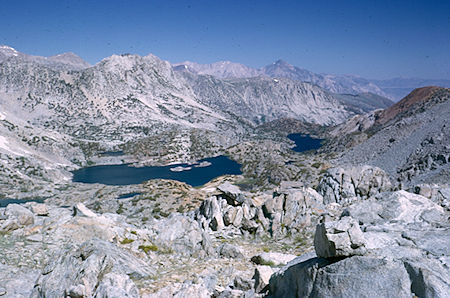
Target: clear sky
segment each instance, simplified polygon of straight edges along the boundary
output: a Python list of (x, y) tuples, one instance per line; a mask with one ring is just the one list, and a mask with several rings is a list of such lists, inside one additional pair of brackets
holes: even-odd
[(32, 1), (10, 0), (0, 0), (0, 44), (9, 45), (24, 53), (47, 56), (72, 51), (93, 64), (110, 55), (124, 53), (153, 54), (171, 62), (179, 62), (187, 60), (204, 63), (226, 60), (242, 63), (254, 67), (261, 67), (281, 58), (297, 66), (321, 73), (354, 74), (369, 78), (413, 77), (450, 79), (450, 1), (380, 0), (338, 1), (284, 1), (280, 0), (234, 1), (218, 0), (184, 1), (88, 0), (58, 1), (36, 0)]

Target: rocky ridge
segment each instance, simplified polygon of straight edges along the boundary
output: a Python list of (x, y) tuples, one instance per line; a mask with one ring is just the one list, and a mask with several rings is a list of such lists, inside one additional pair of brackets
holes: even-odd
[(294, 293), (300, 297), (313, 296), (325, 297), (332, 296), (366, 296), (389, 297), (393, 295), (397, 297), (445, 297), (450, 289), (448, 238), (449, 228), (448, 211), (424, 197), (403, 191), (390, 193), (381, 193), (365, 201), (361, 201), (348, 205), (337, 221), (324, 221), (317, 226), (314, 243), (317, 257), (308, 259), (299, 257), (270, 278), (269, 289), (269, 297), (290, 297)]
[[(205, 187), (210, 195), (195, 209), (184, 213), (173, 212), (162, 217), (153, 216), (144, 220), (143, 205), (128, 205), (134, 213), (96, 212), (81, 203), (60, 207), (51, 204), (29, 203), (23, 205), (12, 204), (0, 209), (2, 259), (1, 286), (7, 295), (49, 297), (65, 295), (82, 297), (115, 295), (119, 297), (156, 297), (160, 296), (233, 297), (289, 296), (294, 292), (301, 296), (368, 295), (375, 294), (387, 297), (394, 293), (400, 296), (421, 296), (433, 295), (444, 297), (449, 288), (448, 250), (449, 212), (448, 189), (439, 187), (427, 192), (424, 186), (418, 191), (427, 196), (391, 189), (385, 173), (379, 169), (367, 167), (360, 169), (329, 170), (330, 175), (339, 172), (360, 182), (351, 201), (342, 197), (352, 195), (348, 192), (336, 194), (339, 198), (331, 203), (314, 190), (292, 182), (284, 182), (271, 192), (258, 193), (243, 192), (228, 181)], [(314, 243), (317, 258), (311, 251), (312, 237), (316, 225)], [(326, 189), (329, 179), (322, 179), (319, 189)], [(138, 197), (122, 200), (146, 203)], [(85, 202), (90, 206), (101, 198), (95, 198)], [(363, 189), (373, 190), (361, 195)], [(392, 286), (387, 293), (386, 283)], [(331, 276), (344, 276), (337, 280)], [(299, 257), (295, 254), (309, 252)], [(335, 182), (346, 184), (345, 180)]]
[(436, 87), (419, 88), (401, 101), (387, 109), (375, 111), (368, 114), (353, 117), (345, 123), (333, 129), (331, 133), (335, 137), (324, 150), (340, 152), (340, 156), (335, 164), (369, 164), (380, 167), (407, 187), (422, 183), (444, 183), (448, 180), (449, 148), (450, 136), (448, 118), (450, 93), (449, 89)]
[[(319, 153), (294, 153), (285, 135), (293, 131), (325, 136), (329, 130), (320, 124), (338, 122), (351, 115), (332, 95), (318, 87), (285, 79), (238, 79), (218, 80), (210, 76), (177, 73), (170, 64), (152, 56), (141, 57), (132, 55), (112, 56), (93, 67), (81, 70), (64, 70), (13, 56), (1, 63), (0, 90), (0, 196), (26, 199), (35, 198), (39, 201), (0, 207), (0, 295), (8, 297), (237, 297), (290, 296), (294, 291), (300, 296), (444, 296), (449, 290), (448, 248), (449, 186), (445, 176), (447, 135), (448, 89), (431, 88), (412, 96), (390, 109), (354, 117), (330, 132), (338, 137)], [(151, 180), (140, 185), (117, 186), (71, 183), (69, 169), (96, 163), (164, 164), (226, 153), (242, 164), (243, 175), (219, 177), (199, 188), (168, 180)], [(294, 110), (302, 101), (320, 109), (313, 115), (301, 115), (306, 109)], [(123, 156), (104, 156), (101, 152), (122, 150)], [(407, 155), (404, 166), (413, 165), (404, 171), (397, 162)], [(258, 101), (262, 93), (273, 97)], [(277, 119), (287, 115), (298, 120)], [(272, 110), (267, 102), (278, 106)], [(387, 151), (381, 145), (389, 143)]]

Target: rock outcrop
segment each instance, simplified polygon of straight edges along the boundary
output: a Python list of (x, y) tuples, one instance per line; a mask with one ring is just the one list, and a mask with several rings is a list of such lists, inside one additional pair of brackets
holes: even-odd
[(329, 169), (324, 177), (320, 182), (317, 188), (318, 192), (323, 196), (325, 205), (326, 204), (332, 203), (347, 204), (357, 200), (359, 198), (364, 199), (380, 192), (392, 190), (392, 184), (388, 175), (381, 168), (364, 165), (366, 166), (362, 166), (347, 168), (337, 168)]
[(350, 217), (347, 216), (340, 220), (335, 222), (328, 222), (322, 223), (317, 226), (314, 241), (315, 250), (318, 257), (326, 258), (343, 257), (347, 257), (355, 255), (362, 255), (366, 252), (364, 236), (357, 221)]
[(381, 193), (369, 199), (352, 203), (338, 221), (321, 223), (317, 225), (314, 243), (317, 257), (306, 260), (302, 258), (273, 275), (268, 286), (270, 297), (291, 297), (295, 295), (299, 297), (409, 297), (413, 296), (424, 297), (446, 297), (450, 290), (449, 250), (450, 244), (448, 214), (445, 209), (422, 196), (402, 191), (390, 193)]
[(240, 191), (235, 189), (232, 195), (228, 189), (219, 188), (221, 193), (206, 199), (195, 214), (197, 221), (205, 228), (209, 228), (214, 231), (219, 231), (225, 228), (234, 228), (239, 230), (243, 233), (257, 234), (259, 235), (268, 234), (273, 237), (277, 238), (292, 234), (303, 233), (311, 224), (316, 222), (320, 214), (324, 212), (324, 200), (321, 195), (311, 188), (301, 187), (294, 187), (284, 189), (278, 188), (272, 197), (265, 197), (265, 201), (257, 203), (248, 198)]
[(34, 216), (32, 212), (24, 207), (18, 204), (9, 204), (4, 211), (4, 215), (2, 216), (3, 222), (0, 221), (0, 231), (4, 231), (6, 232), (18, 229), (18, 228), (31, 225), (34, 223)]
[[(74, 297), (261, 297), (267, 295), (274, 297), (309, 296), (329, 297), (334, 296), (429, 297), (444, 297), (450, 290), (449, 282), (450, 231), (447, 188), (436, 185), (420, 185), (411, 192), (403, 191), (385, 192), (383, 174), (369, 175), (377, 172), (363, 167), (359, 177), (355, 170), (353, 181), (369, 181), (359, 183), (350, 200), (343, 199), (325, 204), (322, 195), (298, 182), (284, 183), (269, 192), (255, 194), (243, 191), (229, 183), (217, 183), (218, 187), (209, 187), (209, 196), (199, 205), (198, 209), (147, 218), (136, 198), (131, 199), (125, 214), (101, 212), (91, 203), (60, 207), (47, 203), (43, 205), (32, 202), (21, 205), (10, 204), (7, 208), (0, 208), (0, 226), (13, 222), (15, 227), (0, 234), (0, 257), (6, 262), (0, 265), (0, 285), (9, 295), (47, 297), (69, 296)], [(309, 238), (315, 226), (314, 253)], [(15, 243), (19, 253), (10, 249), (10, 243)], [(306, 253), (298, 257), (299, 252)]]
[(139, 297), (138, 289), (130, 277), (136, 280), (151, 276), (154, 272), (151, 268), (138, 258), (126, 251), (119, 248), (112, 243), (101, 240), (91, 240), (79, 246), (66, 248), (45, 267), (34, 288), (33, 295), (41, 297), (63, 297), (67, 296), (72, 297)]

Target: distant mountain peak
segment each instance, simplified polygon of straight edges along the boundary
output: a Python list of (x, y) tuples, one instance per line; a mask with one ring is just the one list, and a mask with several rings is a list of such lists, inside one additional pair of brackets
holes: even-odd
[(62, 58), (77, 58), (82, 59), (79, 56), (72, 52), (67, 52), (59, 54), (49, 57), (50, 58), (54, 57), (57, 58), (55, 57)]
[(74, 66), (74, 67), (82, 69), (83, 68), (87, 68), (91, 66), (90, 64), (74, 53), (72, 52), (68, 52), (60, 54), (54, 56), (48, 57), (49, 60), (58, 63), (66, 64)]
[(273, 63), (273, 64), (283, 66), (291, 66), (289, 63), (284, 60), (280, 59), (278, 59), (278, 60)]

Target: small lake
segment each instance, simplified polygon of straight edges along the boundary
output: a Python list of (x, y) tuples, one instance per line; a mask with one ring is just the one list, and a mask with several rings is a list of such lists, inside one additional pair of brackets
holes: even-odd
[(44, 199), (37, 199), (39, 198), (31, 199), (10, 199), (4, 198), (6, 199), (0, 199), (0, 208), (6, 207), (7, 205), (12, 204), (23, 204), (28, 202), (32, 202), (43, 203)]
[(118, 199), (124, 199), (131, 198), (135, 196), (143, 194), (140, 192), (133, 192), (131, 193), (126, 193), (119, 196)]
[(238, 175), (243, 173), (239, 170), (241, 165), (225, 156), (220, 156), (201, 160), (197, 164), (178, 164), (166, 166), (156, 166), (134, 167), (128, 164), (114, 165), (102, 165), (83, 168), (72, 172), (74, 182), (91, 183), (98, 183), (110, 185), (123, 185), (138, 184), (151, 179), (168, 179), (177, 180), (194, 186), (199, 186), (204, 184), (217, 177), (228, 174)]
[(296, 133), (294, 134), (290, 134), (287, 136), (290, 140), (294, 141), (296, 146), (292, 149), (293, 151), (298, 152), (302, 152), (311, 150), (315, 150), (321, 147), (321, 143), (324, 139), (319, 139), (313, 138), (308, 135), (298, 134), (300, 133)]

